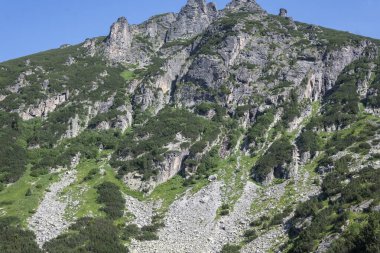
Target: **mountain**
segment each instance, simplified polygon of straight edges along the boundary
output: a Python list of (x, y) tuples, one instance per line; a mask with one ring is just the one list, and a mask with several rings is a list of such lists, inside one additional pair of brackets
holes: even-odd
[(0, 63), (0, 252), (100, 252), (224, 252), (380, 252), (380, 173), (380, 41), (348, 33), (294, 21), (283, 8), (278, 16), (269, 14), (253, 0), (233, 0), (222, 10), (203, 0), (189, 0), (180, 12), (157, 15), (138, 25), (132, 25), (122, 16), (112, 25), (108, 36), (89, 39), (78, 45), (64, 45), (56, 49)]

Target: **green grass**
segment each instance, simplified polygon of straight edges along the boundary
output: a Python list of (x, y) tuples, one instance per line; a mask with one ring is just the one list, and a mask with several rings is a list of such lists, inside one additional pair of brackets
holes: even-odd
[[(89, 216), (101, 217), (106, 214), (98, 210), (102, 207), (97, 201), (98, 194), (96, 188), (99, 185), (104, 182), (111, 182), (118, 186), (123, 194), (129, 195), (138, 199), (143, 200), (143, 194), (139, 192), (130, 189), (120, 180), (116, 177), (116, 173), (108, 163), (106, 159), (98, 161), (94, 159), (82, 161), (77, 167), (77, 179), (75, 183), (66, 188), (62, 194), (70, 194), (76, 200), (80, 201), (78, 208), (69, 208), (66, 213), (66, 217), (72, 217), (79, 218)], [(84, 181), (84, 179), (93, 168), (97, 169), (97, 173), (91, 180)]]
[[(31, 216), (38, 206), (39, 202), (43, 197), (45, 193), (45, 189), (47, 189), (50, 184), (58, 180), (57, 174), (42, 175), (37, 178), (30, 176), (30, 168), (28, 168), (22, 177), (15, 183), (9, 186), (3, 191), (0, 194), (0, 216), (14, 216), (19, 218), (23, 226), (26, 226), (27, 219)], [(24, 196), (29, 188), (32, 193), (30, 196)]]
[(165, 211), (169, 208), (170, 204), (174, 202), (177, 198), (179, 196), (180, 196), (186, 191), (187, 187), (183, 186), (185, 179), (178, 175), (171, 179), (155, 188), (148, 198), (148, 199), (157, 200), (162, 200), (161, 211)]
[(120, 74), (122, 78), (126, 81), (131, 81), (135, 79), (136, 77), (133, 71), (127, 70), (124, 71)]

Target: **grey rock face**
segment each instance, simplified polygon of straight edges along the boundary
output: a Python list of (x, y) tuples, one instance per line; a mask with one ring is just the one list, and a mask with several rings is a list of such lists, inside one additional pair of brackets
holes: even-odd
[(288, 11), (286, 9), (282, 8), (281, 7), (279, 14), (280, 17), (287, 17), (288, 13)]
[(153, 40), (157, 40), (156, 43), (158, 43), (160, 47), (165, 41), (168, 29), (172, 26), (172, 24), (176, 21), (177, 15), (173, 13), (166, 13), (168, 14), (159, 15), (151, 18), (147, 21), (136, 27), (136, 31), (134, 31)]
[(131, 189), (138, 190), (143, 192), (150, 193), (158, 185), (167, 181), (179, 173), (182, 168), (182, 164), (184, 157), (190, 153), (187, 149), (182, 151), (171, 151), (164, 155), (163, 161), (158, 163), (154, 165), (158, 170), (158, 175), (148, 180), (142, 181), (142, 175), (134, 172), (128, 174), (124, 177), (124, 181)]
[(128, 54), (131, 47), (132, 37), (127, 19), (124, 17), (120, 17), (111, 27), (110, 33), (107, 38), (106, 43), (105, 51), (105, 55), (109, 60), (114, 61), (122, 61), (126, 60)]
[(220, 59), (207, 56), (203, 57), (200, 57), (194, 61), (192, 65), (191, 65), (187, 74), (184, 78), (184, 82), (192, 82), (195, 84), (205, 87), (216, 88), (218, 87), (218, 83), (222, 81), (227, 75), (227, 70), (220, 60)]
[(242, 11), (259, 12), (265, 12), (256, 2), (255, 0), (232, 0), (227, 6), (227, 10), (234, 11)]
[(178, 39), (185, 39), (190, 38), (204, 31), (209, 25), (217, 15), (217, 11), (215, 5), (211, 3), (206, 5), (205, 0), (188, 0), (187, 4), (183, 7), (178, 15), (176, 20), (171, 27), (168, 32), (167, 36), (166, 41), (172, 41)]
[(64, 92), (66, 93), (59, 94), (40, 102), (38, 105), (31, 106), (23, 110), (19, 113), (20, 117), (24, 120), (28, 120), (37, 117), (46, 117), (49, 113), (53, 111), (60, 105), (64, 103), (68, 100), (69, 96), (69, 92)]

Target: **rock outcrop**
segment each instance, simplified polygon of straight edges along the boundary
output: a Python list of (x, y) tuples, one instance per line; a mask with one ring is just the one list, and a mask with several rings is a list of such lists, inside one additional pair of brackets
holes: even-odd
[(257, 4), (255, 0), (232, 0), (227, 6), (227, 10), (232, 11), (248, 11), (254, 13), (264, 13), (265, 11)]
[(132, 39), (132, 35), (130, 31), (130, 27), (126, 18), (121, 16), (112, 26), (109, 34), (106, 40), (105, 55), (109, 60), (118, 62), (122, 61), (126, 61), (131, 47)]
[(215, 18), (217, 14), (217, 9), (213, 3), (206, 4), (205, 0), (188, 0), (187, 4), (183, 7), (178, 15), (176, 20), (170, 28), (167, 35), (166, 40), (167, 42), (172, 41), (178, 39), (187, 39), (193, 37), (198, 34), (204, 31), (210, 24)]
[(281, 8), (279, 12), (279, 16), (282, 17), (287, 17), (288, 13), (288, 11), (286, 9), (282, 8)]
[(52, 112), (60, 105), (61, 105), (66, 102), (69, 98), (69, 91), (56, 95), (41, 102), (36, 106), (31, 106), (24, 110), (18, 113), (23, 120), (27, 120), (38, 117), (47, 117), (48, 113)]
[(144, 180), (142, 175), (137, 172), (131, 172), (124, 176), (124, 182), (132, 189), (141, 191), (145, 193), (149, 193), (153, 191), (156, 186), (163, 183), (167, 181), (179, 173), (182, 168), (182, 163), (185, 157), (190, 153), (187, 149), (182, 151), (171, 151), (166, 153), (163, 158), (163, 161), (155, 164), (154, 166), (157, 170), (157, 175), (147, 180)]

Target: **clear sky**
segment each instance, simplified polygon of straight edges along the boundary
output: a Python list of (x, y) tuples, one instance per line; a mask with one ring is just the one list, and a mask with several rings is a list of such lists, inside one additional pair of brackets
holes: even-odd
[[(185, 4), (186, 0), (0, 0), (0, 62), (10, 59), (57, 47), (65, 43), (74, 44), (79, 43), (88, 38), (108, 34), (110, 25), (120, 16), (125, 16), (132, 23), (140, 23), (153, 15), (172, 11), (176, 12)], [(296, 20), (351, 32), (380, 39), (380, 0), (256, 0), (260, 5), (270, 13), (277, 14), (280, 7), (288, 8), (289, 15)], [(229, 0), (214, 0), (219, 8), (223, 8)]]

